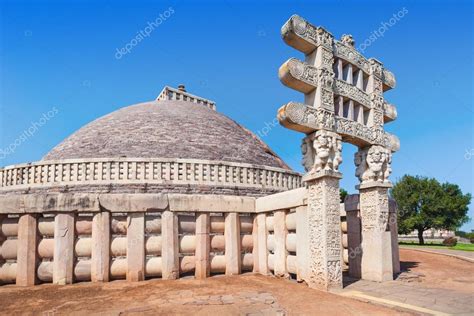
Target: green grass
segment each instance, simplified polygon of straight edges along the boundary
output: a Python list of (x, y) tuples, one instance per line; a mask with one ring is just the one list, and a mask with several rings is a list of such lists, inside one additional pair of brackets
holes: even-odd
[(474, 251), (474, 244), (470, 244), (458, 243), (456, 246), (452, 247), (447, 247), (440, 243), (432, 243), (434, 242), (429, 243), (425, 243), (425, 245), (419, 245), (418, 243), (414, 242), (410, 242), (402, 241), (404, 242), (399, 242), (399, 245), (413, 246), (416, 247), (436, 249), (450, 249), (455, 250), (470, 251)]

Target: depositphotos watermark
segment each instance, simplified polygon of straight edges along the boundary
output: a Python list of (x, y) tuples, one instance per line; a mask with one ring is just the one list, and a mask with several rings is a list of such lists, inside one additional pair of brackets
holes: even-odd
[(9, 155), (14, 153), (18, 147), (24, 143), (30, 138), (34, 136), (36, 132), (58, 113), (59, 111), (55, 106), (51, 110), (46, 113), (43, 113), (41, 117), (36, 122), (32, 122), (30, 126), (26, 129), (10, 144), (6, 147), (0, 150), (0, 160), (5, 158)]
[(382, 22), (381, 21), (381, 26), (376, 30), (374, 30), (366, 40), (358, 46), (358, 50), (362, 53), (370, 46), (381, 37), (384, 37), (385, 32), (390, 28), (397, 24), (408, 12), (408, 8), (404, 7), (396, 13), (393, 14), (392, 19), (391, 17), (388, 21)]
[(274, 118), (273, 121), (269, 122), (265, 122), (265, 126), (260, 130), (257, 131), (258, 136), (261, 138), (262, 138), (266, 137), (275, 126), (279, 125), (279, 121), (278, 118)]
[(153, 31), (157, 28), (172, 15), (176, 12), (174, 11), (173, 7), (170, 7), (162, 13), (160, 13), (158, 17), (154, 20), (152, 22), (148, 22), (145, 28), (137, 32), (137, 35), (128, 42), (124, 47), (116, 49), (115, 58), (120, 59), (125, 55), (131, 52), (133, 48), (146, 38), (150, 36)]

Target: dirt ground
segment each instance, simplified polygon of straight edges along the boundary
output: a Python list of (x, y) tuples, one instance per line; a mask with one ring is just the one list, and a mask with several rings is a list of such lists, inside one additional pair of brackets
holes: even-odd
[(400, 258), (402, 271), (406, 271), (410, 274), (419, 276), (418, 284), (425, 287), (430, 287), (450, 289), (465, 293), (474, 293), (474, 264), (463, 260), (442, 255), (427, 253), (409, 249), (400, 249)]
[[(66, 286), (57, 286), (49, 284), (25, 288), (20, 288), (12, 285), (0, 287), (0, 298), (1, 314), (60, 315), (64, 314), (87, 315), (99, 314), (104, 315), (152, 315), (183, 315), (191, 313), (195, 315), (371, 315), (400, 315), (404, 313), (386, 307), (378, 306), (329, 293), (314, 290), (290, 280), (284, 280), (252, 274), (232, 277), (218, 276), (201, 281), (186, 278), (173, 281), (152, 280), (136, 283), (117, 281), (102, 284), (82, 283)], [(472, 292), (474, 281), (473, 264), (454, 258), (418, 252), (406, 249), (401, 249), (402, 268), (406, 270), (405, 274), (414, 274), (418, 276), (417, 285), (429, 287), (438, 287)]]

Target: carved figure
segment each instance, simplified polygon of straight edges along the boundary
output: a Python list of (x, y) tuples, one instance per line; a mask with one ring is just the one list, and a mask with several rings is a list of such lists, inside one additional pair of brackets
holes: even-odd
[(302, 161), (302, 165), (304, 166), (305, 171), (309, 171), (313, 168), (314, 162), (313, 154), (312, 141), (310, 137), (308, 137), (310, 136), (306, 137), (302, 140), (301, 149), (303, 157)]
[(332, 170), (332, 163), (330, 159), (330, 152), (333, 146), (332, 142), (326, 131), (322, 130), (318, 131), (313, 142), (313, 147), (315, 151), (315, 154), (313, 170), (316, 172), (323, 170)]
[(332, 161), (334, 171), (338, 171), (338, 168), (339, 166), (342, 162), (342, 143), (340, 139), (334, 138), (333, 141), (334, 146), (333, 162)]
[(366, 149), (361, 150), (356, 153), (354, 160), (356, 167), (356, 175), (362, 183), (373, 181), (383, 182), (387, 183), (389, 182), (388, 178), (391, 172), (391, 154), (390, 150), (378, 145), (374, 145)]
[(354, 47), (355, 43), (355, 42), (352, 35), (348, 34), (343, 34), (341, 38), (341, 42), (347, 45)]

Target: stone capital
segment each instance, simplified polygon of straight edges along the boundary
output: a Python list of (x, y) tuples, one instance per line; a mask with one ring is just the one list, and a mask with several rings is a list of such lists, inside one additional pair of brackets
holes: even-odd
[(324, 177), (328, 177), (332, 178), (341, 179), (342, 177), (342, 173), (329, 170), (322, 170), (318, 172), (311, 172), (304, 175), (302, 179), (303, 182), (310, 182)]

